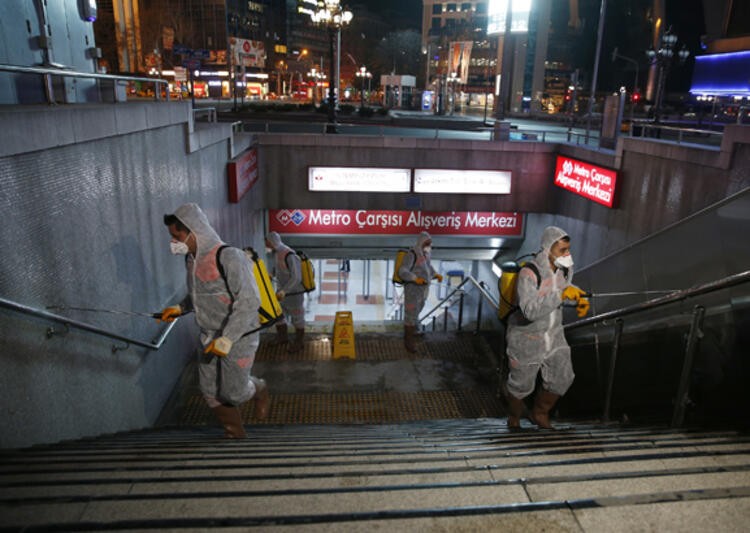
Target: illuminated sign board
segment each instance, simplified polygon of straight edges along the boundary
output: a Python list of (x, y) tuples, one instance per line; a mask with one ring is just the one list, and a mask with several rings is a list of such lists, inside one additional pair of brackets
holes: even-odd
[(308, 174), (308, 191), (389, 192), (410, 192), (411, 169), (383, 168), (327, 167), (309, 167)]
[(331, 235), (414, 235), (425, 229), (433, 235), (483, 236), (523, 236), (523, 214), (515, 212), (466, 212), (448, 211), (444, 212), (372, 210), (284, 209), (282, 210), (269, 210), (269, 230), (284, 234)]
[(478, 194), (509, 194), (511, 190), (511, 171), (475, 171), (428, 169), (414, 169), (414, 193), (455, 193)]
[(257, 152), (256, 148), (251, 148), (235, 159), (228, 162), (227, 168), (229, 199), (230, 203), (238, 203), (240, 200), (258, 180), (258, 165)]
[(604, 168), (568, 157), (558, 155), (556, 165), (554, 181), (555, 185), (593, 201), (611, 208), (614, 202), (617, 175), (616, 171)]
[(511, 12), (511, 24), (510, 28), (512, 33), (528, 32), (528, 22), (532, 6), (532, 0), (489, 0), (488, 11), (488, 19), (487, 34), (501, 34), (505, 32), (506, 22), (506, 18), (508, 2), (512, 1)]

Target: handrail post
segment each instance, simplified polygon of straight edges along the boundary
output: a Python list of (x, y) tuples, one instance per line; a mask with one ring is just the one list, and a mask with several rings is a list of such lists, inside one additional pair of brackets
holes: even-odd
[(444, 307), (444, 312), (443, 317), (444, 315), (443, 326), (443, 331), (446, 332), (447, 332), (448, 319), (448, 307)]
[[(479, 334), (480, 330), (482, 312), (483, 302), (483, 298), (480, 297), (478, 300), (477, 311), (476, 323), (474, 335)], [(481, 282), (480, 285), (483, 289), (483, 283), (485, 282)]]
[(700, 305), (696, 305), (693, 311), (693, 318), (688, 337), (680, 380), (675, 402), (675, 406), (671, 426), (676, 427), (682, 426), (684, 419), (686, 406), (689, 400), (689, 391), (690, 377), (692, 370), (695, 351), (699, 340), (703, 337), (702, 325), (705, 314), (705, 308)]
[(624, 323), (623, 319), (619, 318), (615, 322), (614, 333), (607, 384), (603, 414), (603, 420), (605, 423), (610, 421), (610, 416), (611, 402), (614, 382), (617, 357)]
[(433, 315), (432, 318), (432, 330), (434, 333), (436, 326), (436, 315)]
[(458, 322), (457, 331), (461, 332), (462, 328), (463, 311), (464, 307), (464, 297), (465, 293), (463, 291), (460, 293), (459, 302), (459, 307)]

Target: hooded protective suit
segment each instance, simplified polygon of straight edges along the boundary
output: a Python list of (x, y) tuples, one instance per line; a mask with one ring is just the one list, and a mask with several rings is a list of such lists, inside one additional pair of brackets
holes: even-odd
[[(417, 326), (419, 314), (422, 310), (429, 294), (430, 283), (436, 272), (432, 266), (430, 255), (423, 251), (426, 241), (432, 240), (428, 232), (424, 231), (418, 235), (415, 246), (410, 250), (414, 253), (407, 254), (399, 270), (400, 278), (405, 281), (404, 288), (404, 326)], [(424, 279), (427, 283), (423, 285), (419, 285), (414, 282), (418, 277)]]
[(277, 285), (277, 291), (283, 291), (285, 295), (280, 303), (285, 317), (289, 317), (295, 329), (303, 329), (305, 324), (304, 319), (304, 289), (302, 282), (301, 260), (291, 248), (283, 243), (278, 233), (271, 231), (266, 237), (274, 252), (274, 275)]
[(533, 261), (539, 272), (542, 281), (537, 289), (537, 277), (530, 268), (522, 268), (519, 273), (517, 288), (519, 311), (509, 315), (507, 332), (507, 353), (510, 367), (507, 385), (508, 392), (520, 400), (533, 392), (537, 374), (541, 368), (544, 390), (563, 396), (573, 382), (574, 374), (570, 357), (570, 349), (565, 338), (562, 323), (562, 291), (572, 283), (573, 268), (567, 269), (567, 276), (562, 268), (553, 271), (549, 259), (550, 248), (567, 233), (552, 225), (544, 230), (541, 241), (542, 250), (534, 256)]
[(224, 358), (202, 353), (199, 368), (200, 388), (210, 408), (222, 404), (240, 405), (254, 396), (256, 388), (250, 373), (259, 341), (259, 332), (246, 334), (259, 327), (258, 309), (261, 302), (251, 265), (244, 252), (236, 248), (229, 247), (222, 250), (220, 257), (227, 281), (223, 280), (217, 265), (217, 251), (223, 243), (198, 205), (190, 203), (180, 206), (173, 214), (195, 235), (197, 248), (195, 257), (188, 255), (186, 259), (188, 296), (180, 303), (183, 313), (194, 311), (197, 323), (201, 331), (200, 341), (204, 348), (214, 339), (223, 336), (232, 341), (232, 348)]

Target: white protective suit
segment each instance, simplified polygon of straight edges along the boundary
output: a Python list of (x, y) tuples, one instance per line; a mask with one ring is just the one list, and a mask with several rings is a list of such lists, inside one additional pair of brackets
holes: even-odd
[(200, 388), (209, 406), (213, 408), (220, 404), (239, 405), (252, 398), (256, 391), (255, 379), (250, 375), (259, 341), (259, 332), (247, 333), (259, 328), (258, 310), (261, 303), (251, 264), (243, 251), (232, 247), (223, 248), (220, 258), (226, 277), (226, 283), (217, 267), (217, 250), (224, 244), (209, 223), (205, 215), (198, 205), (190, 203), (180, 206), (173, 214), (195, 235), (197, 246), (196, 256), (186, 255), (188, 296), (179, 304), (184, 314), (194, 310), (197, 323), (201, 331), (200, 340), (204, 348), (214, 339), (225, 335), (232, 343), (232, 348), (224, 358), (201, 352), (199, 368)]
[(289, 317), (295, 329), (304, 329), (305, 325), (304, 314), (304, 289), (302, 282), (301, 260), (294, 250), (283, 243), (279, 234), (272, 231), (267, 236), (267, 240), (272, 246), (274, 253), (274, 270), (273, 275), (276, 279), (277, 291), (282, 291), (286, 294), (280, 303), (285, 317)]
[[(423, 252), (424, 243), (432, 238), (427, 231), (423, 231), (418, 235), (416, 244), (405, 257), (399, 270), (399, 275), (404, 282), (404, 326), (417, 326), (419, 316), (429, 295), (430, 283), (436, 272), (432, 266), (430, 256)], [(428, 283), (421, 285), (414, 283), (417, 277), (423, 278)]]
[(550, 225), (544, 230), (541, 241), (542, 250), (534, 256), (533, 262), (540, 273), (541, 283), (537, 289), (537, 275), (530, 268), (522, 268), (518, 275), (517, 291), (519, 310), (511, 314), (508, 320), (507, 337), (507, 351), (509, 366), (507, 389), (515, 398), (522, 399), (533, 393), (537, 374), (541, 368), (544, 390), (563, 396), (572, 383), (574, 378), (569, 346), (564, 336), (562, 320), (562, 291), (572, 283), (573, 269), (568, 269), (566, 277), (563, 269), (552, 270), (549, 260), (550, 250), (554, 243), (567, 235), (562, 229)]

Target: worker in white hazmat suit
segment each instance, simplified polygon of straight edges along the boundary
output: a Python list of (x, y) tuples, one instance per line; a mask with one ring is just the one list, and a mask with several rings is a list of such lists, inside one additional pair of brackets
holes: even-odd
[(265, 381), (250, 375), (259, 341), (259, 321), (258, 310), (261, 303), (251, 264), (243, 251), (232, 247), (219, 248), (225, 246), (197, 204), (181, 205), (173, 214), (163, 216), (171, 237), (170, 248), (173, 254), (186, 256), (187, 282), (188, 295), (178, 305), (167, 307), (161, 312), (161, 320), (170, 321), (192, 311), (199, 327), (202, 350), (199, 361), (199, 385), (205, 400), (223, 426), (226, 438), (242, 438), (246, 436), (239, 406), (250, 399), (254, 399), (256, 416), (263, 419), (268, 415), (269, 395)]
[(424, 231), (418, 235), (416, 243), (405, 256), (398, 273), (404, 283), (404, 342), (406, 350), (412, 353), (416, 352), (415, 336), (417, 331), (419, 315), (424, 306), (429, 294), (430, 283), (433, 278), (442, 283), (443, 277), (432, 268), (431, 259), (432, 239), (428, 232)]
[(285, 318), (276, 325), (277, 333), (277, 342), (282, 343), (288, 343), (288, 330), (287, 319), (291, 320), (295, 333), (294, 341), (288, 346), (288, 350), (291, 354), (303, 349), (305, 328), (304, 305), (304, 288), (302, 284), (302, 277), (301, 260), (296, 252), (282, 242), (280, 235), (273, 231), (268, 233), (265, 243), (268, 251), (274, 255), (274, 263), (273, 276), (276, 280), (277, 296)]
[(559, 228), (551, 226), (544, 230), (541, 240), (541, 249), (530, 262), (534, 267), (526, 266), (520, 269), (516, 290), (519, 310), (509, 315), (507, 331), (507, 350), (509, 373), (506, 386), (509, 405), (508, 427), (519, 428), (524, 406), (523, 399), (533, 392), (538, 374), (541, 370), (542, 388), (537, 395), (529, 418), (541, 428), (550, 429), (549, 412), (560, 397), (566, 393), (574, 379), (569, 346), (564, 336), (562, 320), (562, 306), (564, 301), (576, 301), (579, 316), (584, 316), (588, 311), (589, 304), (584, 291), (572, 285), (573, 267), (569, 236)]

